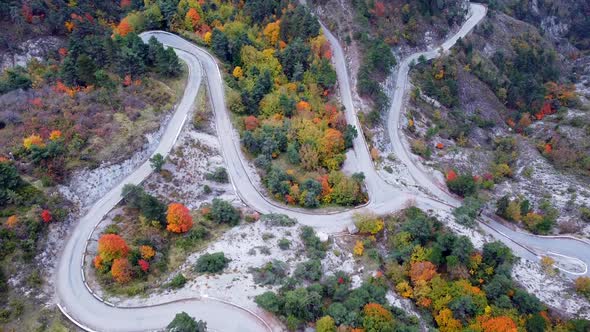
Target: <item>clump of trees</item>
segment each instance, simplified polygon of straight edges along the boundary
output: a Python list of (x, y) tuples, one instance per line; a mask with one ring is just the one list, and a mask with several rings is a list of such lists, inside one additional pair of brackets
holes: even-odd
[(548, 234), (552, 229), (558, 216), (558, 211), (551, 204), (548, 200), (542, 200), (536, 210), (529, 200), (525, 198), (517, 197), (512, 198), (508, 195), (505, 195), (496, 202), (496, 214), (510, 221), (524, 224), (527, 229), (536, 234)]
[(388, 245), (393, 260), (387, 261), (385, 274), (389, 280), (395, 284), (396, 291), (401, 295), (414, 301), (418, 307), (431, 313), (440, 331), (454, 331), (467, 328), (476, 329), (502, 325), (509, 329), (530, 329), (556, 327), (563, 327), (569, 323), (551, 319), (548, 315), (546, 309), (536, 297), (519, 288), (511, 278), (511, 269), (515, 259), (509, 248), (498, 242), (485, 243), (482, 251), (477, 251), (467, 237), (455, 235), (443, 227), (438, 220), (431, 218), (416, 208), (409, 208), (396, 221), (395, 226), (392, 230), (394, 235)]
[(474, 178), (471, 174), (467, 174), (457, 175), (454, 170), (449, 170), (446, 175), (446, 184), (450, 191), (460, 196), (464, 197), (476, 194), (477, 189), (477, 185)]
[(141, 215), (149, 222), (157, 225), (166, 226), (166, 218), (167, 206), (155, 197), (146, 192), (142, 187), (130, 184), (126, 184), (123, 188), (122, 195), (127, 206), (131, 208), (138, 209)]
[(94, 268), (104, 277), (110, 275), (114, 281), (120, 284), (125, 284), (138, 277), (144, 276), (149, 272), (150, 266), (150, 261), (155, 257), (156, 252), (153, 247), (146, 245), (142, 245), (136, 248), (130, 248), (126, 242), (120, 235), (112, 233), (106, 233), (101, 236), (98, 241), (98, 252), (93, 261)]
[(268, 291), (256, 297), (255, 302), (262, 308), (279, 316), (286, 324), (289, 331), (294, 331), (307, 323), (316, 323), (316, 331), (336, 331), (336, 326), (343, 328), (360, 328), (369, 331), (393, 331), (393, 327), (411, 330), (419, 328), (417, 319), (406, 316), (403, 310), (388, 305), (385, 296), (387, 289), (386, 285), (382, 283), (382, 279), (370, 279), (366, 281), (358, 288), (350, 289), (350, 278), (342, 272), (336, 272), (336, 274), (325, 278), (319, 283), (315, 283), (307, 287), (296, 287), (285, 285), (277, 292)]

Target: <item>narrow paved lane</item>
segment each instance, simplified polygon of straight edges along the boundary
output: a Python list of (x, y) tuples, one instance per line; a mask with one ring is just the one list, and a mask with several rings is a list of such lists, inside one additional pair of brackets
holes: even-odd
[[(163, 303), (147, 307), (117, 308), (98, 300), (85, 285), (81, 267), (85, 254), (86, 242), (96, 225), (120, 200), (123, 185), (127, 183), (140, 184), (152, 170), (147, 161), (92, 206), (72, 231), (63, 250), (56, 274), (56, 290), (60, 309), (81, 327), (91, 331), (141, 331), (161, 329), (181, 310), (201, 319), (205, 319), (212, 330), (225, 332), (244, 331), (264, 331), (270, 329), (261, 319), (249, 312), (227, 303), (207, 298), (180, 299), (170, 303)], [(295, 218), (301, 223), (329, 233), (342, 231), (352, 223), (353, 210), (327, 214), (309, 210), (292, 209), (268, 200), (258, 189), (253, 182), (240, 147), (238, 135), (232, 126), (225, 103), (223, 82), (219, 68), (214, 58), (206, 51), (178, 36), (165, 32), (154, 31), (141, 34), (142, 39), (146, 40), (153, 36), (166, 45), (175, 48), (178, 54), (189, 66), (189, 75), (185, 92), (155, 152), (166, 156), (173, 146), (194, 103), (202, 78), (206, 77), (222, 152), (233, 184), (237, 193), (246, 204), (262, 213), (283, 213)], [(408, 165), (412, 177), (422, 186), (429, 189), (436, 199), (423, 195), (398, 189), (388, 185), (380, 178), (375, 170), (362, 134), (354, 142), (354, 157), (361, 171), (365, 172), (367, 188), (372, 200), (364, 209), (380, 214), (390, 213), (402, 209), (409, 199), (423, 209), (446, 210), (461, 203), (443, 190), (438, 191), (431, 178), (408, 153), (399, 134), (399, 121), (410, 62), (421, 55), (415, 54), (401, 62), (397, 76), (397, 89), (393, 100), (389, 118), (390, 135), (396, 155)], [(517, 242), (498, 236), (520, 255), (529, 258), (536, 258), (533, 254), (519, 246), (516, 242), (525, 245), (579, 258), (586, 263), (590, 262), (590, 245), (570, 239), (545, 239), (513, 231), (499, 224), (493, 226)], [(348, 75), (342, 49), (335, 37), (323, 26), (324, 32), (331, 43), (334, 53), (333, 57), (348, 122), (355, 125), (361, 133), (353, 106)], [(486, 14), (484, 6), (471, 4), (471, 16), (460, 31), (443, 44), (444, 49), (450, 48), (458, 38), (466, 35)], [(438, 52), (434, 50), (424, 53), (427, 58), (437, 56)]]

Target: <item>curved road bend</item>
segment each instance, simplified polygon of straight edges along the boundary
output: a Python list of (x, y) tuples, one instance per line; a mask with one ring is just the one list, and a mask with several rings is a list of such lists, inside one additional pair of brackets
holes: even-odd
[[(92, 206), (72, 231), (62, 253), (56, 275), (56, 284), (59, 307), (70, 317), (86, 329), (100, 331), (140, 331), (162, 329), (179, 311), (185, 311), (194, 316), (207, 321), (211, 329), (225, 332), (240, 331), (262, 331), (267, 329), (262, 321), (245, 311), (225, 303), (205, 298), (181, 299), (175, 302), (158, 304), (146, 307), (120, 308), (110, 306), (96, 299), (85, 286), (81, 268), (83, 262), (85, 245), (95, 226), (120, 200), (123, 185), (127, 183), (140, 184), (152, 170), (147, 161)], [(204, 72), (208, 84), (222, 151), (233, 184), (239, 196), (251, 207), (263, 213), (283, 213), (298, 219), (300, 223), (312, 226), (319, 230), (330, 233), (341, 231), (352, 222), (353, 210), (327, 215), (292, 210), (273, 204), (264, 197), (250, 180), (240, 148), (238, 135), (233, 128), (225, 104), (223, 81), (217, 63), (208, 52), (177, 36), (166, 32), (154, 31), (141, 34), (144, 41), (153, 36), (163, 43), (174, 48), (189, 68), (189, 76), (185, 92), (154, 153), (167, 155), (177, 138), (196, 97)], [(404, 192), (389, 186), (385, 186), (374, 170), (366, 147), (361, 134), (355, 141), (355, 156), (367, 178), (367, 186), (372, 198), (366, 209), (379, 214), (389, 213), (401, 209), (408, 200), (412, 199), (422, 208), (435, 210), (448, 209), (461, 203), (445, 193), (440, 195), (447, 203), (420, 195)], [(590, 245), (570, 239), (546, 239), (510, 230), (498, 224), (499, 229), (521, 244), (560, 254), (578, 257), (586, 263), (590, 262)], [(348, 77), (342, 49), (331, 33), (324, 28), (334, 51), (334, 59), (348, 121), (359, 127), (352, 104)], [(473, 14), (462, 29), (444, 44), (447, 49), (460, 37), (468, 33), (485, 14), (485, 8), (479, 5), (471, 5)], [(397, 119), (389, 129), (397, 129), (402, 98), (406, 83), (409, 61), (403, 60), (398, 77), (399, 101), (393, 103), (391, 112), (394, 118), (397, 104)], [(418, 169), (403, 150), (397, 156), (408, 162), (409, 169)], [(420, 184), (432, 189), (435, 185), (425, 177)], [(516, 251), (528, 258), (535, 257), (529, 251)], [(516, 244), (503, 237), (499, 238), (514, 248)], [(413, 170), (411, 176), (419, 178), (423, 172)], [(436, 56), (436, 52), (432, 51), (427, 56)], [(394, 136), (391, 142), (397, 142)]]
[[(428, 60), (438, 57), (441, 52), (446, 52), (461, 38), (465, 37), (485, 16), (488, 8), (480, 4), (470, 3), (470, 16), (457, 33), (443, 43), (440, 47), (424, 52), (412, 54), (400, 62), (396, 75), (396, 84), (387, 121), (388, 132), (396, 157), (406, 165), (410, 174), (417, 185), (428, 190), (432, 196), (437, 198), (451, 206), (461, 206), (461, 200), (441, 188), (446, 188), (445, 184), (438, 181), (422, 166), (418, 158), (409, 152), (409, 146), (402, 132), (400, 119), (404, 104), (404, 96), (408, 88), (408, 76), (411, 62), (417, 62), (422, 55)], [(486, 232), (493, 235), (507, 244), (521, 256), (535, 260), (538, 256), (551, 252), (571, 257), (575, 257), (583, 261), (586, 265), (590, 265), (590, 247), (588, 243), (570, 238), (562, 238), (540, 237), (512, 229), (486, 216), (481, 216), (485, 223), (480, 223)], [(578, 274), (570, 273), (573, 277)], [(521, 247), (526, 246), (528, 250)], [(535, 254), (529, 252), (534, 250)], [(424, 207), (428, 208), (428, 203)]]

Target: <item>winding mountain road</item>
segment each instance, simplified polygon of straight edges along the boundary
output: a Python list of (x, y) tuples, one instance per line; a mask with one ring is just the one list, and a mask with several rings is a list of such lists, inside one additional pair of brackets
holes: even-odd
[[(60, 310), (79, 327), (89, 331), (144, 331), (161, 329), (169, 323), (177, 312), (184, 311), (197, 318), (206, 320), (211, 330), (227, 332), (242, 331), (273, 331), (272, 327), (254, 313), (226, 302), (201, 296), (142, 307), (116, 307), (101, 300), (93, 294), (85, 283), (82, 265), (91, 260), (85, 256), (86, 244), (97, 224), (120, 200), (123, 185), (128, 183), (139, 184), (151, 173), (150, 162), (146, 162), (92, 206), (71, 232), (62, 253), (56, 273), (56, 291)], [(205, 50), (173, 34), (161, 31), (152, 31), (140, 34), (144, 41), (153, 36), (168, 47), (172, 47), (189, 68), (188, 82), (183, 96), (160, 141), (155, 152), (166, 156), (174, 144), (194, 103), (203, 78), (207, 83), (222, 153), (234, 188), (244, 203), (262, 213), (281, 213), (297, 219), (300, 223), (312, 226), (318, 230), (329, 233), (342, 231), (352, 223), (352, 216), (358, 209), (337, 212), (315, 211), (291, 208), (269, 200), (259, 190), (252, 180), (253, 173), (241, 151), (238, 134), (232, 126), (225, 102), (223, 80), (216, 60)], [(354, 141), (353, 161), (366, 177), (366, 186), (371, 201), (363, 208), (379, 214), (391, 213), (400, 209), (410, 200), (423, 209), (448, 210), (461, 204), (459, 200), (437, 187), (432, 178), (409, 153), (399, 129), (400, 118), (410, 63), (421, 55), (431, 58), (438, 56), (437, 49), (426, 52), (415, 54), (402, 61), (397, 72), (397, 86), (388, 119), (389, 132), (396, 156), (406, 164), (415, 182), (429, 191), (433, 197), (414, 191), (405, 191), (387, 184), (376, 172), (363, 136), (359, 135)], [(520, 255), (534, 260), (537, 256), (530, 249), (575, 257), (590, 265), (590, 245), (584, 242), (563, 238), (542, 238), (512, 230), (490, 219), (485, 221), (490, 225), (482, 224), (484, 229), (506, 243)], [(334, 62), (347, 121), (361, 131), (353, 106), (349, 79), (343, 52), (336, 38), (323, 26), (324, 33), (332, 45)], [(471, 3), (470, 17), (458, 32), (443, 44), (443, 49), (447, 50), (461, 37), (465, 36), (486, 15), (486, 7)]]

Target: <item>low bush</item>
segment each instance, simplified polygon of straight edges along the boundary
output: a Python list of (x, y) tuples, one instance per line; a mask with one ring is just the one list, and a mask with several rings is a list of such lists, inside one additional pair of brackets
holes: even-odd
[(217, 182), (222, 183), (228, 183), (229, 181), (229, 177), (227, 171), (224, 167), (217, 167), (214, 171), (206, 174), (205, 177), (208, 180)]
[(187, 280), (183, 274), (180, 273), (174, 277), (166, 286), (167, 288), (176, 289), (182, 288), (186, 283)]
[(280, 284), (287, 275), (288, 267), (286, 263), (275, 259), (258, 268), (251, 268), (250, 271), (253, 275), (253, 278), (256, 283), (260, 285), (271, 285)]
[(217, 252), (211, 254), (207, 253), (198, 258), (194, 268), (196, 272), (203, 273), (218, 273), (225, 269), (230, 261), (230, 259), (226, 258), (223, 252)]
[(225, 223), (233, 226), (238, 224), (240, 219), (240, 214), (238, 210), (232, 206), (229, 202), (216, 198), (212, 202), (211, 210), (210, 214), (210, 218), (217, 223)]

